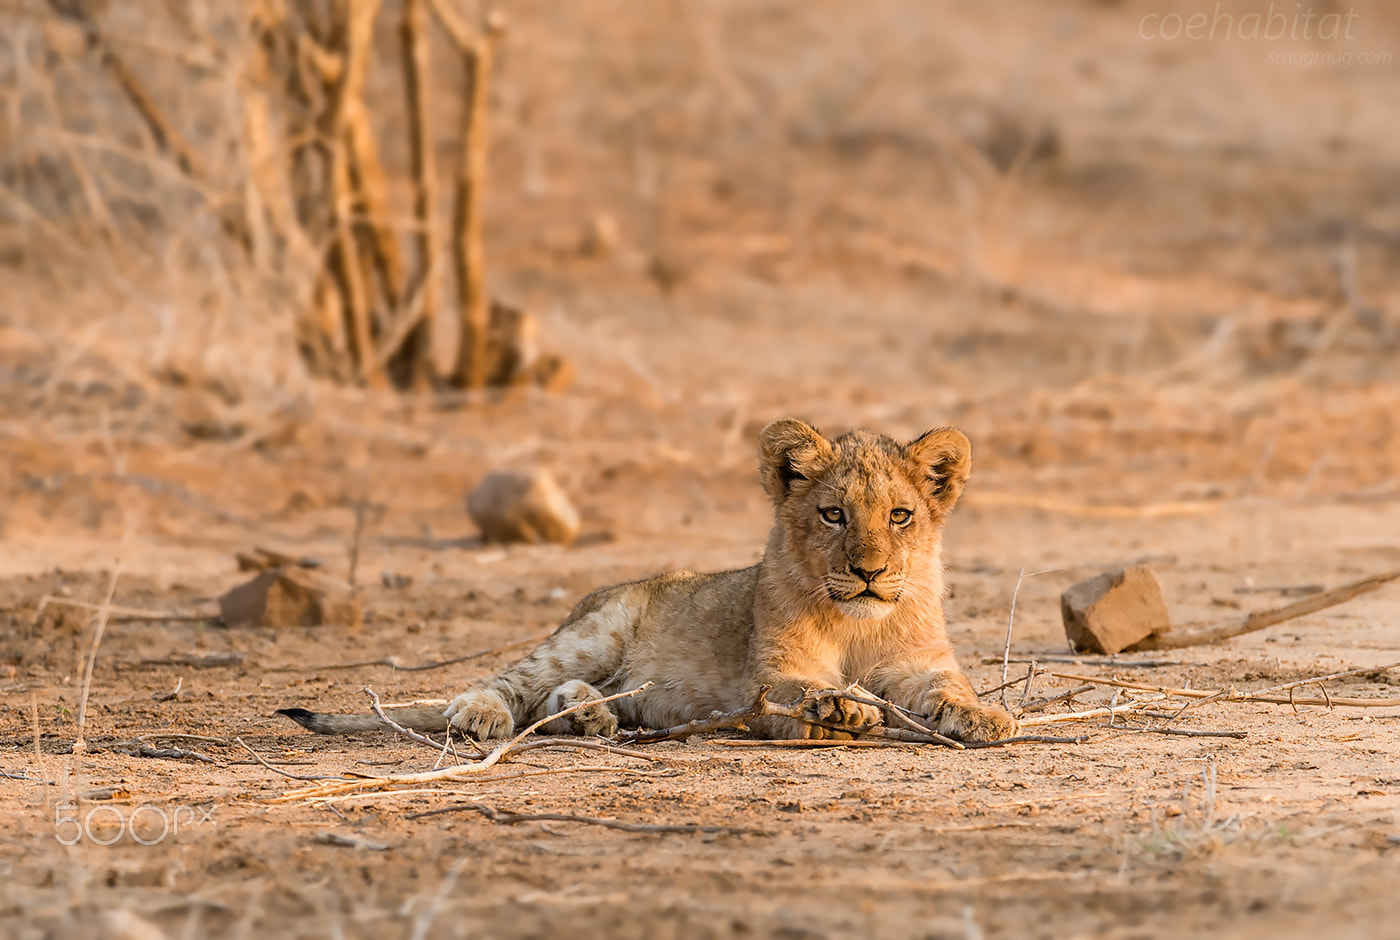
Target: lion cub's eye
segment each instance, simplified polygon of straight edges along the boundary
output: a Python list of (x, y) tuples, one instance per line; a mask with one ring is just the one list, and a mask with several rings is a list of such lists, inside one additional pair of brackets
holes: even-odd
[(827, 507), (819, 510), (819, 514), (822, 520), (829, 525), (836, 526), (842, 524), (844, 520), (844, 512), (840, 508), (834, 507)]
[(912, 511), (902, 508), (896, 508), (891, 511), (890, 516), (890, 520), (894, 525), (901, 526), (907, 525), (911, 520), (913, 515)]

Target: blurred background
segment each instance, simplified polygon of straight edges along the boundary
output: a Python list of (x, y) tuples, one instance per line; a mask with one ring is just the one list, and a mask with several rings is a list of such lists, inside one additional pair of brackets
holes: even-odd
[[(284, 785), (232, 743), (323, 774), (414, 760), (383, 738), (316, 738), (273, 712), (290, 705), (363, 712), (367, 682), (387, 701), (438, 700), (507, 665), (597, 587), (676, 568), (712, 570), (757, 562), (773, 516), (757, 479), (755, 436), (769, 420), (796, 414), (831, 432), (866, 425), (903, 439), (949, 424), (971, 437), (974, 473), (946, 534), (948, 633), (975, 688), (996, 691), (1032, 657), (1020, 700), (1066, 650), (1059, 595), (1072, 584), (1132, 561), (1152, 565), (1176, 625), (1223, 622), (1400, 565), (1400, 4), (1378, 0), (498, 0), (0, 0), (0, 719), (8, 785), (0, 796), (0, 907), (23, 935), (156, 937), (152, 930), (80, 934), (83, 923), (125, 907), (192, 935), (273, 933), (422, 936), (450, 894), (434, 933), (647, 935), (731, 936), (957, 936), (1030, 935), (1321, 936), (1370, 922), (1394, 932), (1395, 726), (1388, 717), (1280, 708), (1200, 715), (1245, 742), (1105, 737), (1080, 749), (859, 753), (694, 751), (658, 780), (551, 777), (480, 791), (495, 802), (676, 822), (760, 823), (774, 839), (583, 835), (402, 815), (411, 804), (277, 807), (262, 802)], [(1282, 683), (1397, 659), (1393, 588), (1349, 604), (1166, 661), (1095, 660), (1149, 682), (1199, 689)], [(167, 844), (57, 846), (48, 778), (66, 768), (130, 799), (218, 806), (218, 828)], [(550, 474), (578, 521), (571, 544), (487, 544), (465, 496), (497, 470)], [(159, 728), (218, 756), (177, 764), (133, 755)], [(295, 622), (268, 622), (268, 592), (315, 579)], [(373, 842), (309, 838), (352, 826)], [(249, 623), (227, 614), (229, 591), (245, 597)], [(72, 750), (84, 714), (89, 751)]]
[(792, 412), (834, 429), (865, 423), (899, 435), (955, 423), (972, 435), (978, 462), (970, 503), (1074, 507), (1395, 493), (1400, 484), (1395, 428), (1400, 337), (1400, 102), (1395, 93), (1400, 11), (1382, 2), (1194, 6), (1188, 2), (702, 2), (390, 0), (260, 0), (246, 3), (7, 0), (0, 8), (0, 441), (7, 566), (38, 569), (126, 527), (174, 551), (226, 524), (304, 542), (348, 529), (354, 506), (369, 500), (402, 538), (471, 538), (460, 492), (498, 466), (549, 466), (580, 503), (587, 531), (645, 536), (704, 518), (746, 537), (766, 525), (753, 475), (753, 436), (765, 421)]

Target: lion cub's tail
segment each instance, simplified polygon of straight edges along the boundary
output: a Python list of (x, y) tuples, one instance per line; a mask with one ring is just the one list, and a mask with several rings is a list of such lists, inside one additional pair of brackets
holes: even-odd
[[(318, 734), (335, 734), (379, 730), (385, 730), (387, 726), (372, 714), (334, 714), (313, 712), (303, 708), (285, 708), (277, 711), (303, 727)], [(392, 720), (400, 725), (419, 732), (445, 731), (449, 725), (444, 713), (446, 705), (438, 706), (386, 708), (385, 712)]]

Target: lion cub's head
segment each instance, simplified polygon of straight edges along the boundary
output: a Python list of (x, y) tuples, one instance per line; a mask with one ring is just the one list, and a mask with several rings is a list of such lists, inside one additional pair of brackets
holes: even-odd
[(960, 430), (937, 428), (906, 444), (860, 429), (830, 440), (806, 423), (789, 418), (770, 423), (760, 434), (760, 466), (764, 486), (776, 506), (776, 547), (802, 580), (809, 597), (818, 604), (830, 603), (850, 619), (885, 618), (904, 597), (938, 601), (926, 595), (941, 593), (940, 534), (944, 521), (961, 493), (970, 471), (970, 444)]

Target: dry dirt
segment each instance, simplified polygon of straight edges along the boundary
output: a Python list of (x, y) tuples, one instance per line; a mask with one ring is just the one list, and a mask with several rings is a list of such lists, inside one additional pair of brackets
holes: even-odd
[[(1400, 586), (1216, 646), (1067, 663), (1057, 597), (1073, 581), (1142, 558), (1156, 569), (1177, 622), (1214, 621), (1400, 565), (1400, 129), (1393, 62), (1352, 67), (1266, 63), (1269, 53), (1332, 49), (1323, 42), (1154, 42), (1138, 38), (1141, 3), (873, 4), (555, 5), (521, 0), (503, 73), (488, 233), (494, 289), (540, 314), (547, 345), (573, 358), (580, 376), (570, 390), (437, 401), (305, 386), (290, 406), (238, 388), (238, 363), (257, 361), (258, 343), (205, 356), (209, 381), (170, 382), (130, 293), (110, 322), (94, 282), (39, 293), (16, 260), (0, 321), (0, 934), (123, 936), (101, 912), (132, 910), (170, 936), (1067, 937), (1386, 937), (1400, 925), (1400, 710), (1214, 703), (1183, 716), (1181, 729), (1246, 732), (1244, 739), (1135, 734), (1090, 721), (1087, 743), (966, 751), (921, 747), (797, 750), (704, 738), (652, 747), (653, 762), (584, 751), (531, 751), (486, 780), (324, 805), (268, 802), (299, 785), (253, 762), (234, 737), (294, 775), (427, 770), (438, 756), (389, 734), (319, 739), (272, 713), (285, 706), (364, 710), (367, 683), (387, 702), (446, 697), (510, 661), (502, 652), (424, 672), (389, 669), (497, 649), (546, 632), (591, 588), (672, 568), (713, 569), (756, 561), (770, 520), (752, 453), (762, 423), (792, 412), (832, 430), (865, 424), (898, 436), (954, 423), (974, 441), (974, 478), (948, 529), (950, 632), (975, 687), (995, 687), (1017, 577), (1012, 664), (1166, 685), (1252, 689), (1400, 659)], [(209, 618), (214, 598), (241, 580), (233, 554), (261, 545), (315, 558), (347, 577), (358, 515), (363, 628), (226, 629)], [(579, 505), (584, 535), (573, 548), (483, 546), (465, 512), (465, 492), (491, 468), (548, 466)], [(195, 615), (179, 622), (112, 618), (96, 652), (84, 754), (72, 754), (91, 612), (60, 601), (100, 603), (113, 581), (121, 607)], [(742, 829), (727, 833), (635, 833), (559, 821), (503, 826), (471, 812), (409, 818), (463, 800), (501, 810)], [(1400, 52), (1395, 11), (1362, 3), (1354, 51)], [(1400, 669), (1327, 682), (1329, 695), (1396, 697)], [(115, 799), (78, 804), (91, 829), (77, 838), (64, 802), (104, 787)], [(211, 759), (134, 756), (140, 736), (170, 734), (146, 743), (201, 752)], [(588, 242), (601, 213), (616, 222), (619, 244), (602, 253)], [(1031, 699), (1079, 684), (1041, 674)]]

